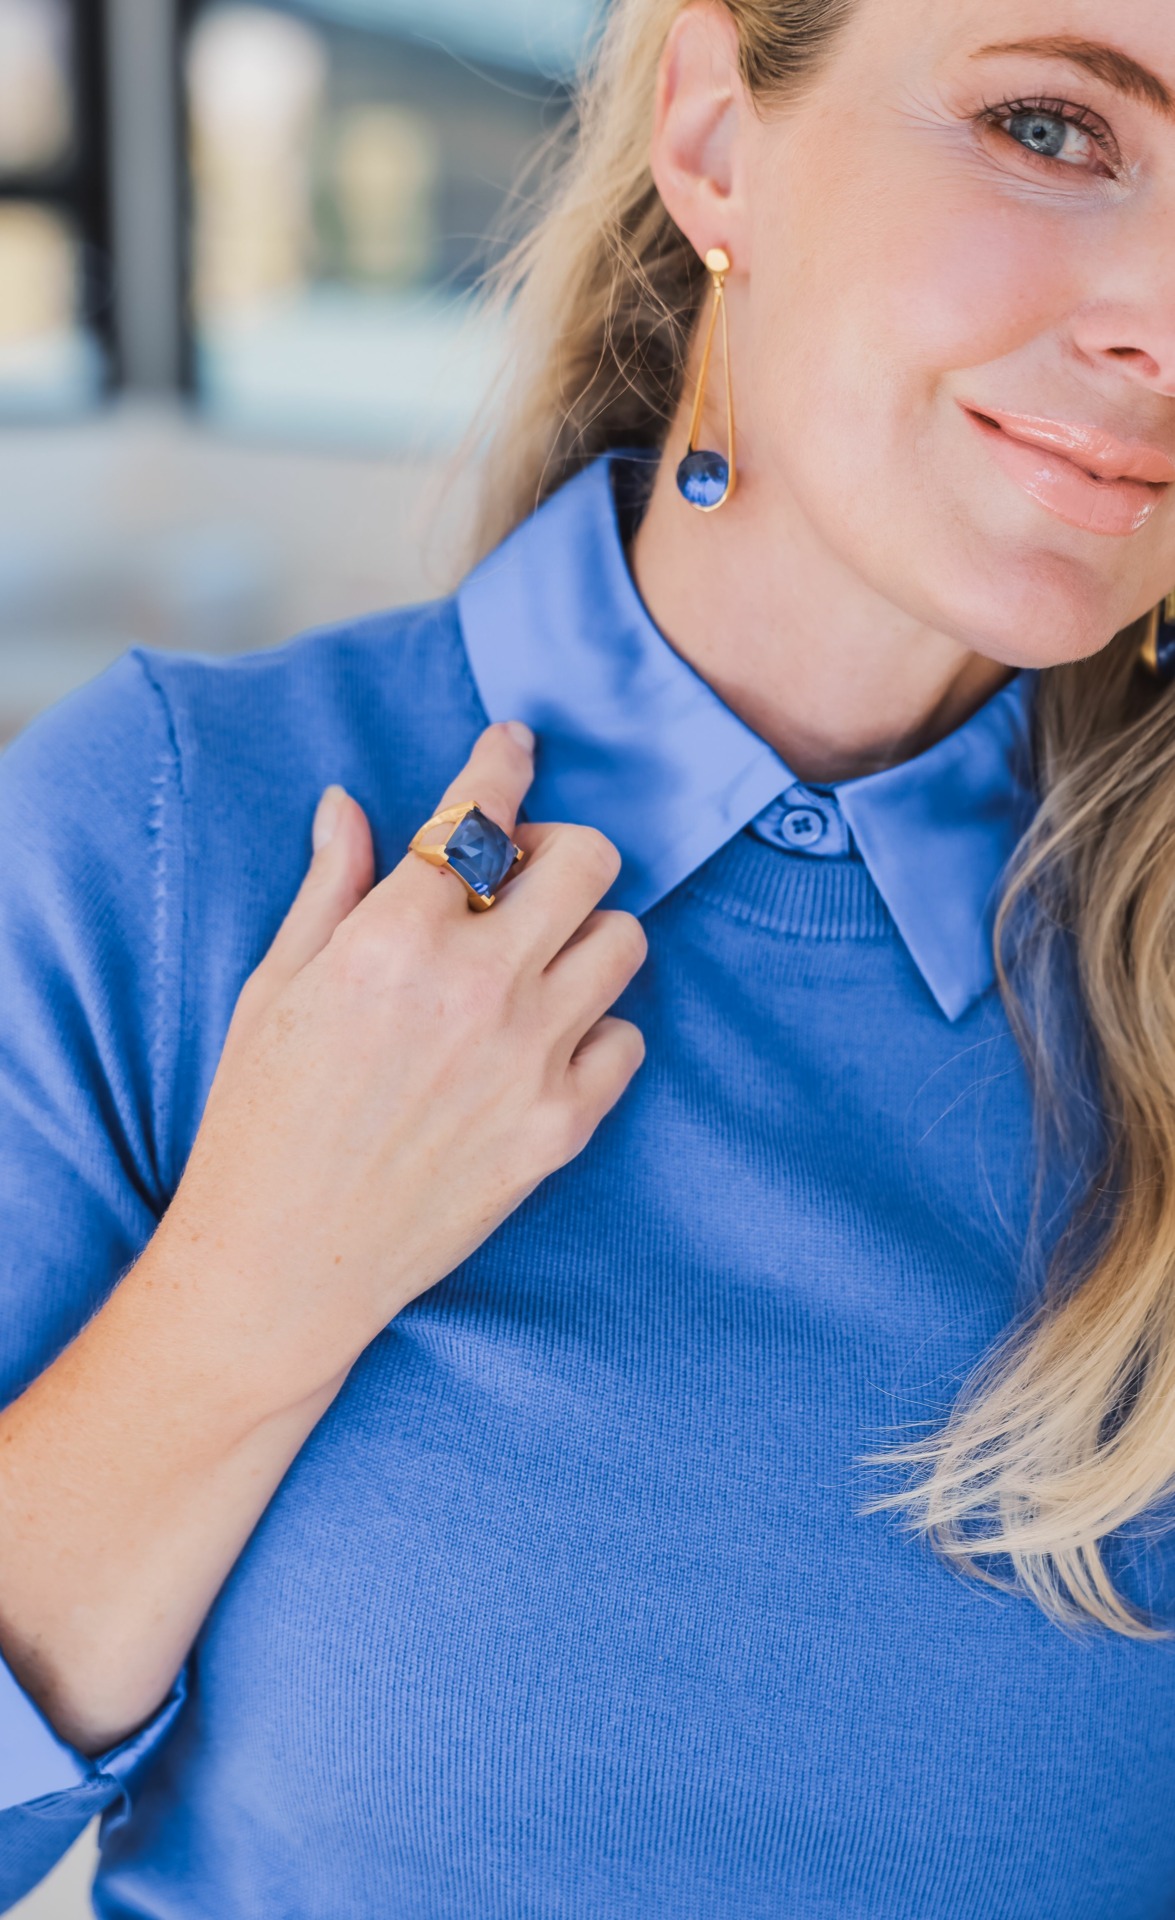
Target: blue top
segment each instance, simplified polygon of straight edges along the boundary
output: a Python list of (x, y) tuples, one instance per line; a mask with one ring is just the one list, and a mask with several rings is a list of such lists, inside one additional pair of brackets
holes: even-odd
[[(98, 1913), (123, 1920), (338, 1920), (339, 1914), (440, 1920), (1156, 1920), (1175, 1911), (1175, 1646), (1063, 1635), (1030, 1604), (967, 1584), (862, 1502), (873, 1483), (859, 1456), (947, 1408), (961, 1379), (1025, 1299), (1033, 1136), (1024, 1074), (990, 977), (990, 909), (1026, 809), (1024, 680), (1014, 681), (950, 738), (900, 769), (810, 793), (671, 651), (642, 608), (625, 566), (608, 462), (567, 486), (449, 601), (312, 636), (279, 652), (215, 663), (136, 653), (29, 731), (0, 762), (0, 1205), (1, 1393), (9, 1399), (58, 1352), (144, 1245), (184, 1166), (240, 984), (266, 948), (300, 880), (318, 792), (342, 780), (372, 816), (381, 872), (396, 861), (488, 718), (527, 717), (542, 734), (531, 815), (590, 821), (617, 839), (626, 863), (615, 896), (644, 913), (651, 955), (621, 1005), (648, 1038), (647, 1064), (582, 1156), (551, 1179), (462, 1267), (400, 1314), (368, 1350), (298, 1457), (219, 1596), (171, 1700), (128, 1745), (91, 1762), (60, 1743), (9, 1675), (0, 1689), (0, 1906), (30, 1887), (95, 1811), (105, 1809)], [(1140, 1545), (1118, 1567), (1128, 1592), (1159, 1607), (1175, 1601), (1169, 1555)]]
[(1033, 675), (1020, 673), (969, 723), (923, 755), (889, 770), (816, 792), (800, 784), (776, 752), (740, 720), (668, 644), (652, 622), (629, 575), (613, 498), (612, 473), (618, 472), (621, 498), (632, 492), (630, 463), (603, 459), (554, 497), (537, 520), (510, 539), (466, 580), (456, 597), (465, 650), (483, 707), (492, 720), (524, 718), (540, 738), (541, 752), (526, 811), (532, 819), (588, 822), (607, 834), (623, 854), (624, 868), (608, 902), (641, 915), (672, 891), (750, 822), (773, 846), (826, 857), (843, 857), (854, 843), (926, 983), (952, 1021), (994, 983), (992, 931), (1001, 875), (1030, 816), (1027, 695)]

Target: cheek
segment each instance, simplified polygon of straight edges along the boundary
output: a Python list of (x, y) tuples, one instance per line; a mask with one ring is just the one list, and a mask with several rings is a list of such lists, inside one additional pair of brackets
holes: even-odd
[(880, 168), (869, 177), (823, 170), (823, 178), (791, 178), (784, 204), (794, 211), (785, 223), (766, 223), (756, 237), (750, 356), (762, 399), (785, 405), (793, 423), (797, 406), (809, 420), (816, 405), (855, 415), (866, 433), (925, 405), (949, 375), (1009, 358), (1058, 329), (1080, 295), (1081, 247), (1089, 237), (1026, 197), (1015, 200), (934, 149), (919, 155), (921, 165)]
[(912, 380), (926, 384), (951, 373), (1003, 360), (1056, 331), (1077, 297), (1076, 259), (1071, 272), (1066, 253), (1070, 238), (1057, 232), (1058, 223), (1029, 208), (976, 203), (960, 195), (961, 202), (938, 218), (925, 217), (933, 209), (911, 209), (908, 221), (888, 227), (885, 244), (867, 263), (873, 279), (872, 298), (866, 301), (878, 347), (896, 366), (906, 368)]
[(787, 222), (763, 223), (738, 348), (749, 401), (742, 409), (750, 466), (786, 515), (796, 503), (828, 547), (893, 603), (947, 632), (959, 623), (990, 640), (993, 656), (1024, 663), (1006, 648), (1028, 631), (1053, 631), (1089, 633), (1089, 648), (1099, 645), (1123, 611), (1092, 596), (1089, 572), (1052, 558), (1049, 537), (1020, 539), (1025, 513), (974, 451), (953, 401), (962, 393), (1043, 410), (1068, 318), (1080, 303), (1091, 238), (1086, 224), (976, 178), (956, 178), (933, 152), (916, 173), (890, 167), (867, 182), (826, 180), (821, 197), (811, 181), (795, 189)]

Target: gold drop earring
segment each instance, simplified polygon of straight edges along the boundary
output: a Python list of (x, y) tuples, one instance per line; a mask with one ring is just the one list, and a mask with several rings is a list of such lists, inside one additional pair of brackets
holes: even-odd
[[(712, 281), (713, 297), (707, 326), (690, 424), (687, 452), (677, 468), (676, 483), (683, 498), (700, 512), (713, 512), (726, 503), (734, 493), (736, 484), (735, 431), (725, 290), (725, 279), (732, 266), (728, 255), (721, 247), (708, 250), (703, 261)], [(721, 320), (727, 416), (727, 455), (697, 447), (714, 338), (719, 316)]]
[(1160, 684), (1169, 685), (1175, 678), (1175, 589), (1153, 610), (1148, 619), (1146, 632), (1139, 654), (1140, 661)]

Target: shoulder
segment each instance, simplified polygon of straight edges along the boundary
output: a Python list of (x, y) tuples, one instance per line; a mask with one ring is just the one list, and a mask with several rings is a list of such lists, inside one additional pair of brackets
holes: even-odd
[(225, 659), (141, 653), (137, 661), (165, 708), (179, 768), (185, 842), (197, 897), (206, 877), (218, 899), (202, 903), (214, 922), (230, 897), (245, 896), (255, 904), (256, 938), (266, 946), (304, 871), (313, 810), (325, 785), (339, 782), (361, 803), (371, 820), (381, 873), (399, 859), (406, 841), (486, 723), (465, 656), (455, 600), (443, 600), (316, 631), (272, 650)]
[(6, 806), (21, 809), (32, 819), (88, 818), (93, 800), (106, 812), (158, 775), (160, 758), (176, 762), (186, 791), (194, 799), (202, 779), (219, 781), (222, 804), (235, 789), (280, 773), (283, 793), (289, 787), (292, 755), (312, 787), (321, 765), (335, 779), (343, 761), (358, 772), (367, 760), (378, 762), (384, 782), (399, 762), (426, 757), (431, 747), (445, 763), (468, 729), (485, 724), (462, 642), (454, 598), (315, 630), (272, 649), (228, 658), (136, 649), (32, 723), (0, 757), (0, 796)]
[(455, 600), (447, 599), (315, 631), (270, 650), (232, 657), (189, 656), (137, 649), (33, 723), (0, 758), (0, 816), (32, 858), (54, 841), (149, 838), (160, 812), (176, 802), (207, 856), (219, 839), (264, 839), (275, 825), (310, 819), (321, 788), (338, 780), (368, 809), (375, 827), (397, 828), (421, 801), (428, 805), (485, 720), (465, 657)]
[(115, 665), (31, 723), (0, 755), (0, 820), (9, 849), (17, 858), (37, 853), (56, 828), (80, 831), (88, 837), (120, 816), (125, 819), (125, 803), (145, 772), (173, 753), (165, 710), (138, 655), (126, 654)]
[(394, 865), (486, 722), (465, 658), (454, 600), (445, 600), (316, 631), (270, 651), (223, 659), (137, 650), (36, 721), (0, 758), (0, 837), (7, 851), (0, 886), (0, 941), (21, 952), (30, 986), (63, 968), (121, 982), (126, 1008), (152, 1006), (156, 1070), (168, 1084), (181, 1144), (199, 1110), (242, 982), (270, 943), (305, 873), (313, 811), (323, 787), (337, 781), (355, 796), (372, 821), (380, 873)]
[(454, 732), (480, 725), (480, 709), (464, 651), (454, 599), (401, 609), (310, 632), (275, 649), (227, 658), (195, 657), (154, 652), (136, 656), (169, 712), (179, 754), (194, 788), (202, 778), (216, 776), (226, 783), (221, 797), (279, 775), (283, 792), (296, 765), (304, 769), (308, 784), (343, 777), (344, 766), (359, 777), (367, 761), (379, 764), (385, 782), (401, 764), (432, 747), (445, 759)]
[(148, 877), (170, 793), (178, 790), (176, 749), (167, 711), (139, 658), (130, 655), (35, 721), (0, 756), (0, 842), (6, 850), (0, 868), (0, 939), (10, 960), (17, 953), (27, 969), (53, 965), (52, 955), (72, 955), (75, 970), (83, 972), (101, 942), (109, 949), (149, 945), (153, 918)]

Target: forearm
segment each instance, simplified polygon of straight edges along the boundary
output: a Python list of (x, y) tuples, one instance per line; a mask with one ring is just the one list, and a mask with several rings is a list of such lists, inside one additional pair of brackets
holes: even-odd
[(0, 1418), (0, 1648), (19, 1679), (68, 1742), (94, 1754), (114, 1744), (151, 1715), (166, 1695), (209, 1608), (294, 1456), (341, 1386), (346, 1366), (314, 1384), (284, 1368), (279, 1340), (267, 1355), (262, 1318), (242, 1312), (236, 1289), (211, 1272), (195, 1283), (160, 1238), (70, 1348)]
[[(69, 1743), (96, 1754), (145, 1722), (165, 1696), (208, 1610), (291, 1461), (368, 1343), (416, 1296), (460, 1265), (545, 1177), (580, 1151), (639, 1066), (644, 1044), (633, 1026), (606, 1014), (644, 959), (646, 939), (632, 916), (596, 909), (620, 870), (617, 850), (588, 828), (528, 826), (529, 864), (487, 929), (434, 870), (410, 854), (374, 889), (370, 829), (354, 801), (329, 788), (308, 876), (264, 960), (244, 984), (178, 1193), (150, 1247), (81, 1336), (0, 1420), (0, 1650)], [(506, 728), (489, 728), (442, 805), (474, 790), (509, 828), (534, 771), (530, 750)]]

